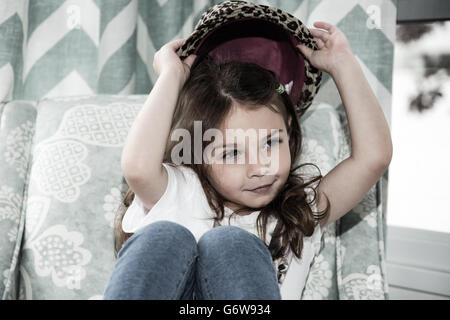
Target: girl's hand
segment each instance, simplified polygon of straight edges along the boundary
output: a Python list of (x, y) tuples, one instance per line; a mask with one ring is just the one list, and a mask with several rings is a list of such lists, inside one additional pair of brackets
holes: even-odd
[(187, 39), (178, 39), (167, 43), (163, 46), (155, 53), (153, 61), (153, 67), (157, 75), (158, 76), (163, 73), (167, 72), (175, 75), (180, 80), (180, 84), (183, 85), (188, 78), (190, 73), (190, 69), (197, 56), (192, 54), (182, 61), (179, 57), (176, 52), (184, 43)]
[(314, 50), (301, 44), (297, 45), (300, 50), (311, 63), (315, 67), (332, 75), (340, 64), (346, 59), (353, 56), (351, 48), (345, 35), (336, 27), (328, 23), (321, 21), (316, 21), (313, 25), (326, 31), (315, 29), (309, 29), (315, 40), (319, 50)]

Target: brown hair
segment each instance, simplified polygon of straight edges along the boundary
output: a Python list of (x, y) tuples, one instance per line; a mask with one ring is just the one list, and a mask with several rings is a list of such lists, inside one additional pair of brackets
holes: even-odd
[[(255, 64), (235, 61), (220, 63), (205, 56), (197, 59), (192, 67), (190, 75), (180, 93), (174, 113), (169, 137), (176, 128), (183, 128), (189, 131), (194, 146), (194, 121), (201, 121), (202, 127), (202, 136), (205, 131), (211, 128), (219, 128), (230, 111), (234, 102), (238, 102), (248, 108), (268, 107), (282, 115), (289, 135), (289, 146), (291, 158), (291, 168), (285, 185), (276, 197), (266, 206), (261, 208), (257, 221), (257, 228), (260, 239), (265, 239), (267, 221), (271, 215), (281, 222), (281, 228), (276, 228), (272, 235), (274, 246), (268, 246), (273, 259), (280, 258), (286, 249), (290, 246), (296, 256), (300, 259), (303, 246), (303, 236), (311, 236), (317, 223), (328, 216), (330, 203), (327, 197), (327, 208), (318, 215), (313, 214), (310, 204), (316, 201), (317, 196), (315, 188), (310, 186), (323, 178), (319, 168), (311, 163), (300, 164), (294, 167), (302, 147), (302, 137), (299, 121), (299, 117), (287, 93), (278, 94), (277, 90), (279, 83), (274, 73)], [(215, 225), (224, 218), (224, 199), (213, 187), (208, 177), (208, 164), (195, 159), (196, 154), (192, 151), (189, 164), (180, 164), (191, 168), (198, 176), (210, 207), (216, 212)], [(116, 213), (114, 243), (116, 257), (123, 244), (132, 234), (123, 232), (121, 223), (125, 212), (134, 198), (134, 192), (129, 188), (119, 209)], [(297, 170), (306, 165), (314, 165), (319, 171), (319, 175), (306, 182)], [(163, 162), (174, 165), (171, 159), (171, 149), (180, 142), (168, 139)], [(313, 200), (308, 203), (305, 188), (311, 188), (314, 193)], [(255, 211), (255, 208), (244, 207), (233, 212), (231, 216), (247, 210)], [(202, 141), (202, 151), (207, 147), (208, 141)]]

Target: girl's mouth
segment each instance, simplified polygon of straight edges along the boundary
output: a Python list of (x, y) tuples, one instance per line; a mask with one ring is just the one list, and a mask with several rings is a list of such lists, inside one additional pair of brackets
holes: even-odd
[(273, 184), (273, 183), (266, 185), (256, 188), (257, 189), (247, 190), (249, 191), (260, 194), (265, 193), (270, 189)]

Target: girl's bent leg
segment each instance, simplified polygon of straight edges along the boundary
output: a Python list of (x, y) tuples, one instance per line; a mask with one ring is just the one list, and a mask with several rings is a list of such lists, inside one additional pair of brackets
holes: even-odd
[(173, 222), (165, 221), (157, 221), (140, 229), (126, 241), (118, 254), (117, 260), (104, 294), (104, 300), (110, 300), (127, 299), (131, 300), (152, 299), (192, 299), (195, 282), (195, 276), (196, 260), (198, 255), (197, 248), (197, 243), (191, 232), (185, 227)]
[(272, 264), (270, 251), (258, 237), (243, 229), (233, 226), (219, 226), (208, 231), (201, 237), (198, 243), (198, 253), (196, 277), (197, 287), (202, 292), (205, 299), (239, 300), (243, 299), (256, 300), (280, 300), (281, 296), (275, 269)]

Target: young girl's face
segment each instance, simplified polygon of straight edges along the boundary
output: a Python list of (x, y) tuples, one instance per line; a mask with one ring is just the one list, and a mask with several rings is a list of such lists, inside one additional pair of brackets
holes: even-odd
[[(289, 175), (291, 160), (287, 130), (282, 115), (266, 107), (250, 110), (243, 107), (236, 103), (220, 129), (223, 136), (223, 141), (214, 141), (214, 149), (212, 156), (216, 159), (222, 159), (222, 163), (211, 163), (210, 178), (213, 187), (225, 198), (225, 205), (234, 211), (243, 206), (256, 208), (265, 206), (271, 202), (281, 190)], [(238, 139), (227, 141), (226, 136), (226, 129), (241, 129), (242, 133), (235, 136), (245, 136), (245, 145), (240, 144)], [(256, 188), (267, 184), (271, 184), (269, 188), (262, 192), (250, 191)], [(247, 133), (251, 131), (256, 132), (256, 144), (251, 142)], [(258, 151), (256, 161), (250, 158), (251, 147)]]

